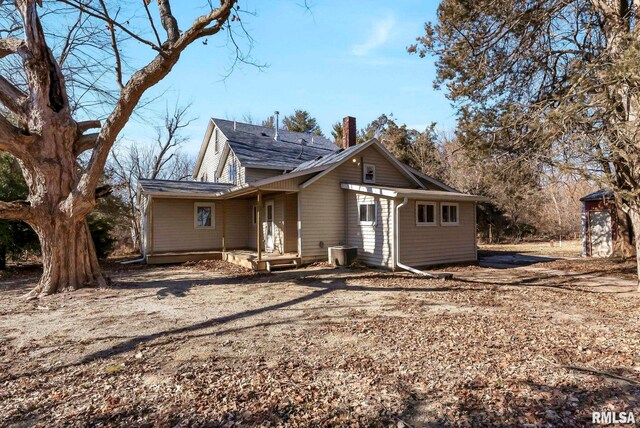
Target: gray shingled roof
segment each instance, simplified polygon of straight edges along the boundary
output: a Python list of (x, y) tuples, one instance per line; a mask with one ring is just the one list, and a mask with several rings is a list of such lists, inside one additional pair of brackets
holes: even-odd
[(610, 190), (605, 189), (601, 189), (597, 191), (587, 195), (581, 198), (580, 201), (592, 201), (606, 199), (610, 199), (614, 196), (612, 191)]
[(284, 130), (279, 130), (279, 141), (274, 140), (274, 129), (237, 122), (234, 129), (234, 121), (213, 118), (215, 124), (226, 137), (230, 146), (242, 165), (257, 168), (264, 167), (272, 169), (277, 168), (284, 170), (292, 170), (307, 161), (331, 154), (339, 150), (333, 142), (326, 138), (306, 133), (292, 132)]
[(350, 147), (347, 149), (338, 149), (338, 151), (324, 156), (309, 160), (297, 166), (293, 171), (299, 171), (325, 165), (330, 165), (341, 161), (348, 157), (355, 151), (361, 147), (356, 145)]
[(197, 194), (208, 195), (228, 189), (234, 186), (232, 184), (189, 181), (161, 180), (141, 179), (138, 182), (143, 192), (148, 193), (157, 193), (178, 194), (182, 193), (187, 194)]

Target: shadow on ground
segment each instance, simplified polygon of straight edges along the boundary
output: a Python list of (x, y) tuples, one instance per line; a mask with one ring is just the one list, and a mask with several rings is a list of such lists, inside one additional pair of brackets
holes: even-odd
[(530, 255), (516, 252), (504, 251), (489, 251), (484, 250), (478, 251), (478, 266), (497, 269), (509, 269), (519, 267), (528, 266), (540, 263), (552, 262), (559, 259), (550, 257)]

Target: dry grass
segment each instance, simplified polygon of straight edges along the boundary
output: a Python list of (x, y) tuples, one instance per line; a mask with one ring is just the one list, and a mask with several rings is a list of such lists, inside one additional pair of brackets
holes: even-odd
[(484, 244), (480, 246), (480, 250), (492, 252), (496, 251), (505, 252), (515, 252), (523, 254), (532, 255), (558, 257), (567, 257), (574, 258), (581, 257), (582, 253), (582, 242), (579, 240), (563, 241), (561, 247), (557, 241), (553, 243), (549, 241), (543, 242), (526, 242), (515, 244)]
[(211, 271), (198, 267), (135, 268), (112, 271), (114, 287), (107, 290), (85, 290), (29, 303), (18, 299), (34, 279), (33, 274), (15, 275), (0, 287), (0, 425), (7, 426), (178, 426), (337, 426), (440, 425), (467, 426), (589, 426), (592, 411), (604, 408), (640, 413), (640, 299), (636, 296), (587, 293), (549, 278), (530, 282), (520, 270), (516, 286), (468, 279), (487, 270), (471, 268), (463, 281), (440, 281), (370, 270), (334, 270), (322, 265), (300, 271), (266, 275), (227, 272), (217, 263)]

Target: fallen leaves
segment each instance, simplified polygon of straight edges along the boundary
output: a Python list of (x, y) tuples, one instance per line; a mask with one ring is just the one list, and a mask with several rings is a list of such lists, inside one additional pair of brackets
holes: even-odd
[[(152, 325), (159, 324), (149, 341), (138, 341), (129, 349), (86, 361), (63, 363), (58, 358), (81, 345), (94, 348), (99, 336), (75, 341), (70, 333), (17, 347), (17, 339), (0, 338), (0, 425), (141, 426), (420, 426), (428, 424), (450, 426), (581, 426), (590, 423), (591, 411), (605, 408), (640, 413), (640, 387), (621, 378), (640, 381), (640, 300), (547, 287), (516, 287), (433, 280), (377, 271), (324, 270), (322, 265), (316, 269), (288, 275), (253, 276), (248, 285), (239, 271), (241, 288), (202, 284), (191, 292), (162, 302), (177, 308), (171, 315), (183, 327), (207, 304), (243, 305), (230, 312), (251, 316), (231, 317), (204, 330), (181, 329), (178, 333), (166, 333), (161, 306), (150, 312), (139, 310), (140, 300), (156, 298), (147, 288), (133, 289), (120, 301)], [(7, 316), (19, 316), (21, 311), (61, 323), (69, 308), (41, 311), (13, 305)], [(208, 262), (195, 268), (217, 270), (226, 275), (231, 267)], [(95, 300), (86, 302), (87, 320), (100, 314)], [(262, 313), (259, 308), (298, 299), (294, 306), (281, 305)], [(298, 300), (320, 289), (329, 291), (318, 299)], [(113, 319), (114, 335), (130, 321)], [(116, 351), (123, 338), (108, 342)], [(569, 367), (590, 368), (591, 372), (580, 372)]]

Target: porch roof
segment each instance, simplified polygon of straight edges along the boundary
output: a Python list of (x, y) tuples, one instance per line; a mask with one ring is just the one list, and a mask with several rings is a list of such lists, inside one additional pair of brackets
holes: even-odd
[(457, 192), (440, 191), (406, 188), (365, 185), (356, 184), (342, 183), (341, 186), (344, 189), (369, 194), (393, 198), (406, 197), (411, 199), (415, 199), (431, 201), (478, 202), (489, 202), (490, 198), (480, 196)]
[(232, 187), (232, 184), (189, 181), (163, 180), (152, 179), (141, 179), (137, 181), (140, 190), (147, 195), (173, 197), (209, 197), (215, 194), (228, 189)]

